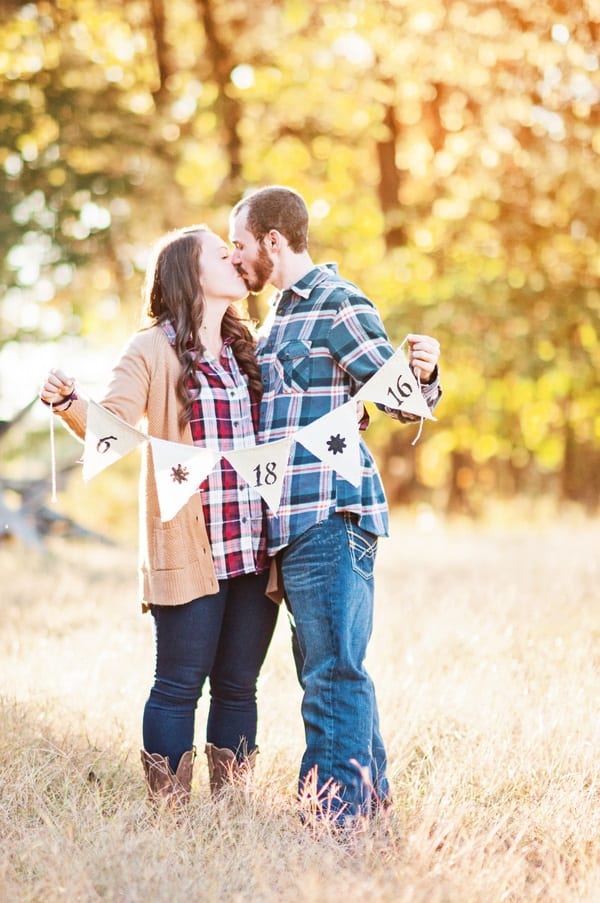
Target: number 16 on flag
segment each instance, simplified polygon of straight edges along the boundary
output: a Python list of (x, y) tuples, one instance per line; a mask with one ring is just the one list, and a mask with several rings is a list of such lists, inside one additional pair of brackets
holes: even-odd
[(361, 400), (381, 404), (387, 407), (430, 420), (435, 420), (423, 396), (418, 383), (411, 369), (403, 351), (400, 347), (391, 358), (361, 388), (355, 397)]

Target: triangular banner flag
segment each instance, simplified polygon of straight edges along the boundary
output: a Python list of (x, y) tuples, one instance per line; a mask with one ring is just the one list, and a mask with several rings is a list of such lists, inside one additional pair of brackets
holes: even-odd
[(273, 442), (235, 450), (223, 451), (223, 455), (240, 475), (244, 478), (251, 488), (261, 495), (273, 513), (277, 512), (279, 506), (285, 473), (293, 440), (287, 438)]
[(107, 467), (146, 441), (148, 437), (119, 418), (91, 399), (88, 403), (87, 418), (83, 457), (83, 478), (86, 482)]
[(399, 348), (391, 358), (365, 383), (354, 397), (366, 401), (383, 404), (389, 408), (412, 414), (425, 419), (435, 420), (420, 389), (419, 385), (411, 369), (402, 348)]
[(360, 484), (362, 473), (359, 432), (356, 410), (356, 402), (355, 398), (301, 429), (292, 437), (321, 460), (332, 468), (343, 478), (356, 487)]
[(150, 437), (154, 467), (154, 472), (162, 522), (171, 520), (199, 488), (199, 486), (220, 459), (221, 454), (210, 449)]

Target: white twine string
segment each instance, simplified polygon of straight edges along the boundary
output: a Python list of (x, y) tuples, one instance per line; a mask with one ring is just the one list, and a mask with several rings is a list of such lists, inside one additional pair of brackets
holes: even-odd
[[(415, 446), (419, 440), (421, 436), (423, 428), (424, 421), (424, 417), (421, 415), (418, 431), (416, 436), (412, 442), (411, 441), (411, 446)], [(420, 372), (419, 368), (415, 368), (415, 376), (417, 380), (419, 391), (421, 391), (421, 387)]]
[(50, 411), (50, 439), (51, 461), (51, 481), (52, 485), (51, 500), (55, 504), (57, 500), (56, 489), (56, 460), (55, 447), (54, 424), (54, 418), (53, 403), (50, 403), (49, 409)]
[[(422, 434), (424, 422), (425, 417), (421, 416), (420, 419), (418, 431), (416, 436), (412, 442), (411, 441), (411, 446), (415, 446), (419, 440)], [(421, 387), (420, 372), (419, 368), (414, 368), (414, 374), (417, 380), (419, 391), (421, 391)], [(408, 341), (408, 337), (407, 335), (399, 347), (402, 348)]]

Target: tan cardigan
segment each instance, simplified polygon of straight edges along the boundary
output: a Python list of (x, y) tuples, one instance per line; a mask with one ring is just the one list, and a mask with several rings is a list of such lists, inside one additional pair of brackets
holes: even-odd
[[(147, 610), (149, 604), (172, 605), (182, 604), (202, 596), (215, 593), (219, 590), (205, 525), (200, 494), (196, 492), (184, 507), (169, 522), (161, 523), (150, 444), (145, 442), (140, 482), (140, 591), (143, 610)], [(134, 427), (146, 416), (148, 435), (179, 443), (194, 444), (189, 424), (181, 432), (178, 422), (181, 405), (176, 392), (176, 385), (181, 365), (162, 328), (155, 325), (134, 335), (113, 370), (107, 392), (100, 404)], [(66, 411), (57, 413), (71, 431), (81, 439), (85, 438), (87, 402), (77, 398)]]

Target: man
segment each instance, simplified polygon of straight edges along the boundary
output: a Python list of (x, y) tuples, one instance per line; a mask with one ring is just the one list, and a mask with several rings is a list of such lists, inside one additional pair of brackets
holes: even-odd
[[(388, 534), (388, 513), (383, 489), (375, 464), (365, 444), (361, 441), (362, 479), (357, 489), (301, 446), (294, 445), (277, 515), (269, 514), (269, 553), (278, 554), (285, 597), (295, 623), (300, 681), (304, 691), (302, 709), (307, 744), (300, 768), (300, 789), (316, 808), (330, 811), (335, 820), (344, 826), (390, 802), (385, 749), (379, 730), (375, 690), (364, 664), (373, 618), (373, 569), (378, 537)], [(394, 353), (376, 308), (356, 286), (340, 278), (335, 265), (315, 266), (308, 251), (308, 211), (301, 195), (287, 187), (274, 186), (261, 189), (240, 200), (231, 213), (232, 260), (252, 293), (260, 291), (269, 283), (278, 289), (268, 333), (258, 346), (264, 388), (259, 439), (261, 443), (282, 439), (348, 401)], [(428, 336), (410, 335), (409, 363), (421, 381), (423, 394), (432, 410), (440, 395), (437, 370), (439, 343)], [(392, 412), (397, 419), (414, 419)]]

